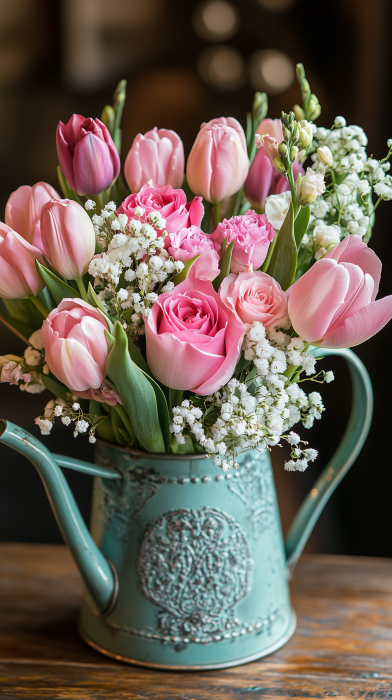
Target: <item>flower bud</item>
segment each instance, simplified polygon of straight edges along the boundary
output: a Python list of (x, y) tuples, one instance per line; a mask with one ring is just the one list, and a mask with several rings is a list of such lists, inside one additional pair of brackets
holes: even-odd
[(289, 130), (286, 126), (283, 126), (283, 136), (285, 141), (289, 141), (290, 139), (291, 134)]
[(263, 148), (265, 153), (270, 159), (273, 164), (274, 159), (279, 158), (279, 146), (278, 141), (274, 137), (267, 134), (256, 134), (255, 139), (256, 148)]
[(273, 165), (281, 174), (285, 174), (286, 170), (285, 166), (282, 161), (280, 157), (276, 157), (273, 161)]
[(286, 113), (282, 111), (281, 114), (281, 121), (283, 125), (289, 125), (289, 117)]
[(304, 119), (305, 119), (305, 114), (303, 109), (297, 104), (293, 107), (293, 109), (295, 116), (295, 117), (298, 122)]
[(322, 147), (317, 148), (317, 154), (319, 159), (322, 163), (328, 167), (331, 167), (333, 164), (333, 157), (331, 152), (327, 145)]
[(43, 289), (45, 285), (36, 268), (35, 262), (37, 258), (41, 264), (44, 262), (40, 251), (5, 224), (0, 223), (0, 296), (9, 299), (15, 299), (28, 298), (31, 294), (35, 296)]
[(299, 149), (308, 149), (312, 143), (313, 135), (312, 130), (309, 123), (304, 119), (299, 125), (299, 138), (297, 144)]
[(285, 157), (286, 156), (288, 151), (287, 146), (284, 142), (281, 142), (278, 147), (279, 154), (281, 157)]
[(39, 182), (31, 187), (26, 185), (20, 187), (11, 194), (7, 202), (5, 212), (5, 223), (20, 235), (29, 243), (42, 250), (42, 244), (40, 230), (40, 216), (43, 205), (51, 199), (60, 199), (60, 195), (47, 183), (43, 182)]
[(145, 134), (138, 134), (135, 138), (126, 159), (124, 167), (124, 175), (131, 192), (138, 192), (149, 180), (153, 180), (154, 186), (159, 187), (170, 185), (175, 189), (181, 187), (184, 176), (184, 150), (182, 141), (175, 131), (164, 129), (155, 128)]
[(266, 93), (262, 92), (256, 92), (255, 95), (252, 110), (252, 118), (254, 123), (258, 125), (263, 118), (264, 118), (267, 113), (268, 109), (268, 104), (267, 97)]
[(324, 190), (324, 179), (321, 174), (317, 174), (310, 168), (308, 168), (304, 177), (298, 176), (296, 187), (296, 192), (298, 201), (301, 206), (308, 206), (313, 203), (317, 196), (322, 194)]
[(81, 279), (86, 272), (95, 252), (95, 234), (93, 225), (89, 216), (82, 206), (73, 200), (63, 199), (61, 200), (51, 200), (42, 208), (40, 221), (42, 240), (45, 253), (54, 269), (63, 277), (68, 280)]
[(308, 120), (313, 121), (317, 119), (320, 115), (321, 111), (321, 107), (317, 97), (313, 93), (310, 97), (307, 108), (307, 116)]
[(296, 146), (292, 146), (290, 150), (290, 160), (293, 162), (297, 157), (298, 153), (298, 149)]
[(115, 113), (113, 107), (110, 105), (106, 105), (103, 110), (101, 116), (101, 120), (105, 125), (108, 129), (110, 133), (113, 133), (115, 125)]
[(298, 127), (299, 126), (296, 126), (293, 132), (292, 138), (292, 142), (295, 143), (297, 143), (300, 137), (300, 131)]

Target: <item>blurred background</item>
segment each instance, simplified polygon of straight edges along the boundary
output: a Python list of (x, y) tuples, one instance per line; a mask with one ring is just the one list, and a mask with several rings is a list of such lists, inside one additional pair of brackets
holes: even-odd
[[(188, 155), (201, 123), (220, 116), (234, 116), (245, 126), (246, 112), (250, 110), (255, 89), (269, 94), (269, 117), (275, 118), (301, 100), (295, 77), (295, 62), (303, 61), (308, 79), (323, 108), (317, 125), (330, 127), (336, 115), (343, 115), (349, 124), (361, 125), (369, 137), (368, 154), (380, 159), (387, 153), (386, 141), (392, 134), (389, 99), (390, 60), (388, 56), (388, 30), (392, 17), (392, 4), (385, 0), (331, 0), (327, 3), (301, 0), (142, 0), (0, 0), (0, 219), (9, 194), (19, 186), (43, 180), (59, 189), (56, 174), (55, 130), (59, 120), (66, 122), (73, 112), (99, 118), (104, 105), (111, 102), (115, 86), (122, 77), (128, 79), (127, 99), (122, 122), (124, 159), (136, 134), (158, 126), (178, 131)], [(367, 367), (374, 386), (375, 410), (369, 437), (355, 464), (329, 502), (308, 543), (307, 551), (392, 557), (391, 499), (392, 481), (390, 434), (392, 380), (389, 372), (392, 341), (392, 323), (377, 336), (355, 350)], [(349, 373), (343, 361), (332, 358), (324, 368), (334, 370), (336, 380), (321, 390), (326, 411), (310, 432), (300, 427), (301, 436), (321, 453), (305, 473), (284, 473), (285, 448), (273, 450), (274, 469), (284, 531), (337, 445), (347, 423), (351, 401)], [(57, 542), (62, 540), (36, 469), (21, 456), (0, 445), (0, 541)], [(36, 396), (22, 394), (16, 387), (0, 385), (0, 416), (17, 423), (39, 437), (33, 421), (50, 397), (46, 393)], [(371, 246), (385, 263), (380, 295), (392, 294), (391, 242), (392, 202), (380, 205)], [(44, 441), (50, 449), (92, 461), (94, 449), (83, 435), (74, 440), (70, 430), (59, 424)], [(89, 519), (91, 478), (65, 470), (85, 519)], [(0, 330), (0, 353), (23, 354), (23, 345), (1, 325)]]

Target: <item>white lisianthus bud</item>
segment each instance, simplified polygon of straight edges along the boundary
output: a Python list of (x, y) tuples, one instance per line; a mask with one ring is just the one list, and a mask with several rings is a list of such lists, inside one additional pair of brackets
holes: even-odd
[(322, 194), (325, 188), (324, 179), (322, 174), (316, 174), (311, 168), (307, 168), (305, 176), (298, 175), (296, 190), (298, 201), (301, 206), (308, 206), (313, 203), (317, 196)]
[(335, 127), (340, 128), (345, 127), (346, 123), (346, 122), (345, 118), (341, 116), (337, 116), (334, 121), (334, 123)]
[(284, 192), (284, 193), (267, 197), (265, 205), (265, 213), (269, 222), (276, 230), (280, 230), (290, 205), (291, 199), (291, 192), (289, 191)]
[(331, 152), (328, 146), (322, 146), (317, 149), (317, 154), (319, 159), (322, 163), (328, 167), (332, 167), (333, 163), (333, 157)]
[(338, 244), (340, 243), (340, 230), (338, 226), (332, 225), (329, 226), (325, 224), (321, 223), (315, 226), (313, 233), (313, 237), (316, 249), (323, 248), (327, 252)]

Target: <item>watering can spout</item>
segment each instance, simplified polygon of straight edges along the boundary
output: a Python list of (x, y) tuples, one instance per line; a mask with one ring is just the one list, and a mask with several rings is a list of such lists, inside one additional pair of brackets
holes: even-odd
[[(113, 470), (97, 467), (79, 461), (52, 455), (46, 447), (32, 435), (21, 428), (0, 418), (0, 441), (24, 455), (34, 464), (42, 480), (59, 527), (64, 538), (70, 549), (81, 574), (93, 606), (98, 614), (104, 615), (113, 609), (117, 592), (117, 575), (113, 566), (104, 556), (92, 538), (80, 513), (72, 493), (58, 463), (61, 463), (65, 466), (111, 478), (120, 478), (119, 474)], [(110, 477), (109, 472), (115, 473)]]

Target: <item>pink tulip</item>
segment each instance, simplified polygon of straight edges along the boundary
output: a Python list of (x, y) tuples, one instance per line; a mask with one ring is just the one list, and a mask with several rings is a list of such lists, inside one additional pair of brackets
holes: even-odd
[(60, 120), (56, 133), (56, 144), (59, 163), (65, 177), (74, 191), (82, 195), (87, 194), (98, 194), (109, 187), (118, 177), (120, 170), (120, 158), (111, 136), (106, 126), (98, 119), (85, 118), (74, 113), (65, 126)]
[(142, 186), (151, 179), (158, 188), (169, 184), (174, 188), (181, 187), (184, 177), (184, 150), (182, 141), (175, 131), (155, 128), (143, 135), (139, 133), (135, 138), (126, 159), (124, 167), (125, 178), (131, 191), (138, 192)]
[(199, 227), (204, 215), (204, 208), (201, 197), (195, 197), (192, 201), (187, 203), (186, 195), (182, 189), (174, 189), (169, 185), (161, 188), (153, 186), (150, 182), (142, 186), (138, 193), (129, 195), (117, 210), (117, 214), (124, 213), (131, 219), (136, 217), (135, 210), (136, 207), (142, 207), (147, 215), (151, 212), (159, 212), (166, 222), (166, 229), (168, 233), (177, 232), (183, 228), (187, 228), (193, 225)]
[(224, 198), (229, 197), (239, 190), (244, 183), (249, 171), (249, 163), (244, 132), (238, 121), (231, 117), (220, 117), (202, 125), (189, 156), (187, 164), (187, 179), (189, 186), (194, 193), (200, 195), (210, 202), (216, 204), (221, 202)]
[(37, 258), (41, 264), (43, 261), (41, 251), (29, 243), (17, 233), (5, 224), (0, 222), (0, 296), (5, 298), (12, 299), (28, 298), (30, 294), (36, 296), (43, 289), (45, 285), (36, 268), (35, 261)]
[(289, 297), (288, 310), (293, 327), (300, 337), (316, 346), (334, 348), (352, 347), (363, 342), (377, 333), (392, 317), (392, 296), (385, 297), (376, 301), (381, 271), (381, 262), (374, 252), (363, 242), (359, 236), (349, 235), (337, 246), (314, 264), (312, 268), (293, 284), (287, 293)]
[[(273, 166), (268, 156), (267, 157), (261, 148), (256, 153), (255, 157), (250, 168), (248, 176), (245, 185), (245, 194), (254, 209), (260, 212), (264, 212), (265, 201), (268, 196), (282, 193), (289, 190), (289, 185), (286, 177), (280, 174)], [(296, 181), (298, 174), (305, 175), (304, 170), (296, 159), (293, 164), (293, 170), (294, 180)]]
[(43, 206), (40, 221), (42, 240), (45, 253), (51, 264), (60, 275), (68, 280), (80, 279), (87, 271), (90, 262), (94, 255), (96, 242), (94, 229), (91, 220), (84, 208), (72, 200), (63, 199), (59, 200), (52, 200)]
[(60, 196), (55, 189), (45, 182), (39, 182), (31, 187), (26, 185), (20, 187), (11, 194), (7, 202), (5, 212), (5, 223), (25, 239), (29, 243), (43, 251), (40, 230), (40, 216), (43, 205), (51, 199), (60, 199)]
[(155, 377), (168, 388), (187, 390), (206, 396), (216, 391), (231, 378), (240, 354), (245, 326), (223, 303), (210, 282), (199, 280), (195, 277), (189, 277), (170, 293), (160, 295), (145, 323), (147, 354), (147, 361)]
[(90, 389), (98, 390), (101, 386), (106, 372), (105, 366), (108, 353), (108, 342), (104, 332), (108, 330), (107, 325), (100, 313), (87, 303), (80, 299), (63, 299), (57, 308), (52, 311), (44, 322), (42, 328), (42, 341), (45, 351), (45, 359), (52, 373), (73, 392), (83, 392)]

